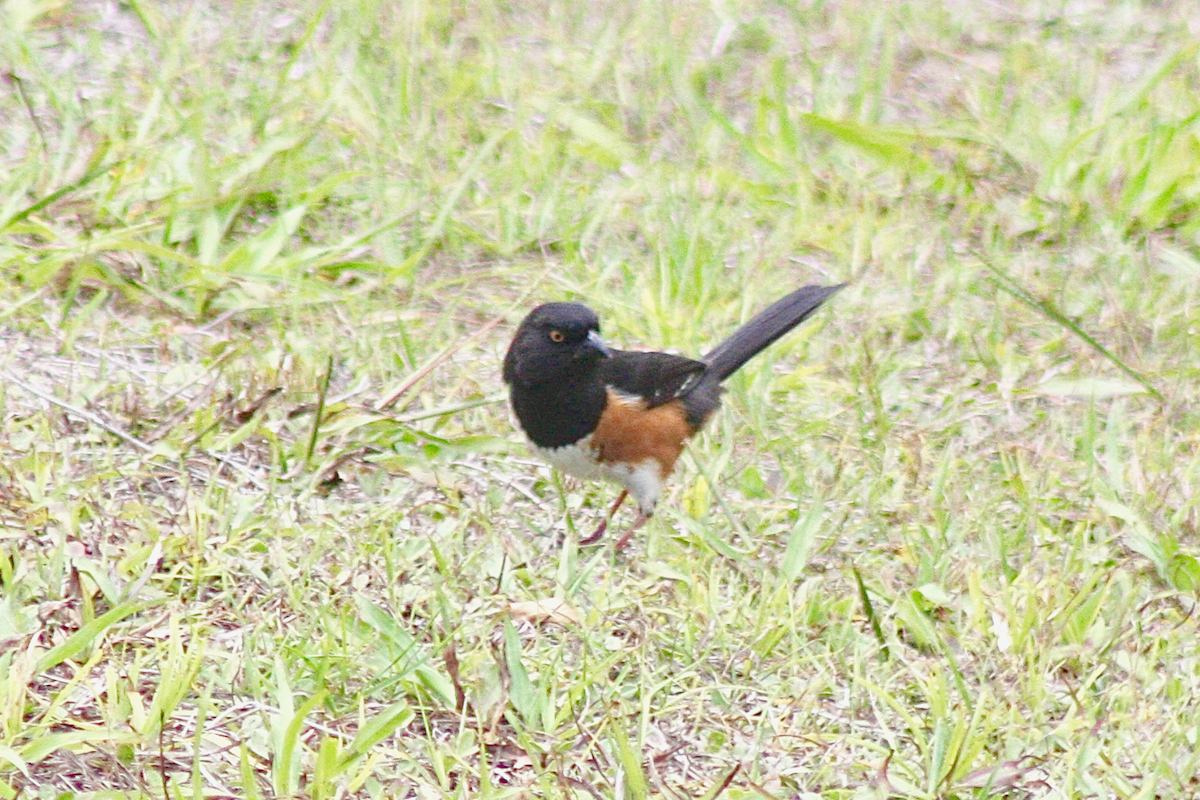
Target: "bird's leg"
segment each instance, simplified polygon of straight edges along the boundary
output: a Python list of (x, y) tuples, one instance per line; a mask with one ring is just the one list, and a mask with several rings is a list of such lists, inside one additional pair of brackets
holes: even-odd
[(580, 540), (579, 545), (584, 546), (591, 545), (599, 541), (606, 531), (609, 522), (615, 513), (626, 498), (628, 494), (627, 489), (622, 491), (606, 515), (597, 528), (591, 535), (584, 539)]
[(629, 541), (634, 533), (649, 519), (649, 515), (641, 511), (638, 517), (630, 527), (617, 541), (614, 545), (614, 550), (619, 553)]

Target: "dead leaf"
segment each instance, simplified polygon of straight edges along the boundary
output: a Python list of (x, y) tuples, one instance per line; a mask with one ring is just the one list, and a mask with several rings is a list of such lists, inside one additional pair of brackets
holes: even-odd
[(548, 621), (564, 626), (580, 623), (580, 615), (575, 609), (563, 600), (556, 598), (547, 598), (539, 600), (515, 602), (509, 604), (508, 611), (514, 620), (538, 624)]

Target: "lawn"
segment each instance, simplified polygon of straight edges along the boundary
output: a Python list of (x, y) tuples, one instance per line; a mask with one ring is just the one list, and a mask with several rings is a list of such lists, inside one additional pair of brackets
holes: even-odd
[[(0, 798), (777, 798), (1194, 798), (1200, 791), (1200, 32), (1191, 2), (612, 2), (55, 3), (9, 0), (0, 14)], [(584, 300), (600, 314), (610, 344), (698, 355), (794, 286), (845, 281), (851, 285), (729, 381), (723, 409), (685, 455), (654, 517), (624, 549), (579, 546), (616, 496), (613, 487), (566, 480), (533, 458), (509, 416), (499, 369), (510, 335), (529, 308), (546, 300)]]

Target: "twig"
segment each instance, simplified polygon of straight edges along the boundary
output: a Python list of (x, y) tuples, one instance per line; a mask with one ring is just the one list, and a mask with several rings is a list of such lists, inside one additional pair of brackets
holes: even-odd
[(153, 452), (151, 446), (93, 413), (63, 401), (21, 380), (7, 371), (0, 371), (0, 376), (6, 383), (10, 383), (43, 400), (61, 408), (70, 414), (78, 417), (99, 427), (116, 436), (126, 443), (145, 453)]
[(375, 410), (382, 411), (389, 409), (407, 392), (414, 386), (430, 374), (433, 370), (461, 348), (488, 332), (505, 319), (503, 316), (497, 316), (468, 336), (457, 341), (445, 348), (430, 359), (396, 387), (386, 398), (375, 405)]
[(499, 480), (537, 506), (541, 506), (544, 501), (532, 492), (515, 481), (492, 471), (483, 466), (464, 460), (460, 460), (452, 462), (452, 466), (462, 467), (478, 471), (485, 475), (492, 480)]
[(1100, 354), (1109, 360), (1130, 377), (1142, 386), (1159, 401), (1165, 402), (1164, 396), (1147, 379), (1127, 365), (1084, 330), (1073, 320), (1068, 317), (1048, 301), (1040, 300), (1018, 284), (1014, 279), (975, 250), (974, 254), (995, 277), (994, 284), (1003, 291), (1052, 320), (1069, 329)]
[[(6, 370), (0, 370), (0, 379), (15, 386), (44, 401), (61, 408), (69, 414), (80, 418), (103, 429), (143, 453), (153, 453), (155, 448), (105, 420), (100, 416), (55, 397), (25, 382)], [(204, 455), (232, 468), (260, 490), (266, 490), (266, 484), (250, 472), (248, 468), (221, 454), (204, 451)], [(164, 456), (165, 465), (182, 473), (186, 471), (183, 466)]]

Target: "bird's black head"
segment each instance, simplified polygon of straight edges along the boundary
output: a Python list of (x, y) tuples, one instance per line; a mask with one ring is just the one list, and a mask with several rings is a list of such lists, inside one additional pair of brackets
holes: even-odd
[(580, 304), (556, 302), (539, 306), (529, 313), (517, 330), (504, 361), (503, 378), (507, 384), (533, 385), (568, 380), (590, 372), (600, 360), (611, 355), (599, 334), (599, 319), (592, 310)]

